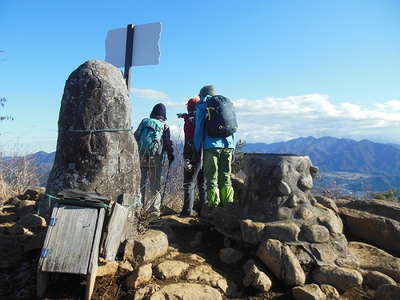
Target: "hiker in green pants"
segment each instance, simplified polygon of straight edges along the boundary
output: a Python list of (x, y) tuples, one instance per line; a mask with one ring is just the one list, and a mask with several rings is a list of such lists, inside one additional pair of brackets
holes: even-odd
[(228, 98), (217, 95), (213, 86), (209, 85), (203, 87), (199, 92), (200, 101), (196, 107), (194, 145), (197, 152), (203, 151), (204, 172), (207, 183), (207, 195), (208, 207), (213, 208), (221, 204), (232, 203), (234, 199), (234, 192), (231, 183), (231, 166), (235, 144), (235, 139), (234, 134), (237, 128), (236, 116), (232, 102)]

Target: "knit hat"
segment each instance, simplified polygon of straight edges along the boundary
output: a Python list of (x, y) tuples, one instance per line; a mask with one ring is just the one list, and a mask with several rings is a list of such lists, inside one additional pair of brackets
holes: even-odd
[(214, 86), (212, 85), (207, 85), (203, 87), (202, 87), (199, 93), (199, 97), (202, 98), (208, 95), (212, 96), (216, 95), (216, 91)]
[(161, 119), (164, 121), (167, 120), (166, 115), (166, 108), (164, 104), (160, 103), (159, 103), (154, 106), (150, 115), (150, 118)]
[(197, 97), (193, 97), (195, 98), (190, 98), (187, 103), (186, 106), (187, 104), (187, 111), (190, 112), (194, 111), (196, 108), (196, 104), (201, 100)]

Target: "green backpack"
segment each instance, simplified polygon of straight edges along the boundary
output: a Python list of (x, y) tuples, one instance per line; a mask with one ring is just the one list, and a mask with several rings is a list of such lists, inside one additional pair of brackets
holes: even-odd
[(151, 156), (160, 155), (162, 152), (162, 137), (165, 124), (161, 121), (156, 119), (150, 118), (144, 118), (141, 123), (142, 128), (139, 136), (137, 141), (138, 143), (139, 153), (142, 155)]

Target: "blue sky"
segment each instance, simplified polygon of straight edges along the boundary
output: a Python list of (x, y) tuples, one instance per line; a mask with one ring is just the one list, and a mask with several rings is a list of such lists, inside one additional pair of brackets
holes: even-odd
[(132, 74), (133, 125), (148, 114), (154, 104), (164, 101), (167, 105), (169, 122), (177, 135), (183, 125), (174, 115), (184, 110), (183, 102), (191, 96), (196, 95), (203, 84), (214, 84), (219, 92), (231, 98), (237, 107), (240, 128), (239, 136), (250, 142), (274, 142), (302, 136), (332, 136), (359, 139), (369, 138), (374, 141), (400, 143), (400, 83), (400, 0), (339, 0), (335, 1), (305, 0), (263, 0), (241, 1), (233, 0), (137, 1), (24, 1), (1, 0), (0, 5), (0, 51), (0, 88), (0, 96), (9, 100), (0, 113), (14, 115), (14, 121), (0, 122), (0, 147), (7, 150), (14, 147), (30, 152), (41, 150), (55, 151), (58, 114), (65, 81), (71, 72), (87, 59), (105, 59), (105, 38), (108, 30), (125, 26), (129, 23), (142, 24), (160, 21), (163, 25), (160, 65), (135, 67)]

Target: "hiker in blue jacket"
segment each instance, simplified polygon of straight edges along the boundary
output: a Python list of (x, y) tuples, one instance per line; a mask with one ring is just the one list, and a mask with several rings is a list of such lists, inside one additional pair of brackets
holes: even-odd
[[(203, 149), (203, 163), (204, 173), (207, 183), (207, 195), (208, 207), (213, 208), (221, 204), (232, 203), (234, 199), (234, 191), (231, 182), (231, 167), (235, 145), (235, 138), (233, 133), (225, 137), (210, 137), (206, 129), (206, 119), (214, 112), (210, 110), (208, 101), (216, 94), (215, 88), (211, 85), (207, 85), (202, 88), (199, 93), (200, 101), (196, 107), (194, 145), (198, 155)], [(236, 116), (234, 121), (236, 125)]]

